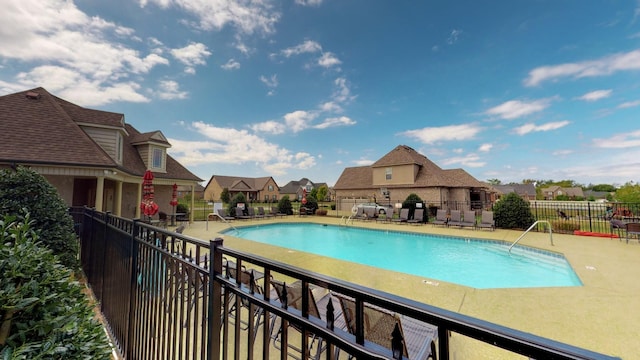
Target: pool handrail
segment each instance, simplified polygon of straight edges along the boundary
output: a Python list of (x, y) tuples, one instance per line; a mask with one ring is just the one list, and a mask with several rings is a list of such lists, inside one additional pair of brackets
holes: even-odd
[(551, 225), (549, 221), (543, 220), (540, 220), (536, 221), (522, 234), (511, 244), (508, 250), (509, 253), (511, 253), (512, 248), (531, 230), (539, 223), (545, 223), (549, 226), (548, 227), (550, 238), (550, 242), (553, 247), (554, 245), (552, 235), (552, 229)]

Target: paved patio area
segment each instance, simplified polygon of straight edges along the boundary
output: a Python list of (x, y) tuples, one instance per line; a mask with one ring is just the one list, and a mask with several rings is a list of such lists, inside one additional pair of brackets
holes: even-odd
[[(529, 233), (521, 240), (520, 244), (562, 253), (571, 264), (583, 283), (583, 287), (496, 289), (476, 289), (391, 271), (355, 264), (218, 234), (230, 225), (217, 221), (191, 223), (183, 233), (204, 240), (223, 237), (225, 246), (263, 256), (344, 280), (384, 291), (530, 333), (621, 358), (634, 359), (640, 354), (640, 342), (637, 337), (640, 320), (640, 246), (636, 240), (628, 244), (623, 240), (595, 237), (553, 234), (555, 246), (551, 246), (548, 233)], [(522, 232), (503, 230), (490, 231), (486, 230), (454, 229), (425, 225), (418, 226), (356, 221), (352, 226), (356, 226), (480, 238), (488, 238), (513, 242)], [(451, 343), (455, 359), (503, 358), (494, 350), (488, 350), (482, 344), (462, 346), (456, 350), (456, 338)], [(239, 226), (276, 221), (315, 222), (339, 225), (341, 219), (334, 217), (311, 216), (307, 217), (290, 216), (283, 219), (265, 219), (253, 221), (233, 221), (233, 226)]]

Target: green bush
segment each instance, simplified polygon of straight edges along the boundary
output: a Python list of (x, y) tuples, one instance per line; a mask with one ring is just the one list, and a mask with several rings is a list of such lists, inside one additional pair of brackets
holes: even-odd
[(307, 194), (306, 199), (306, 204), (302, 205), (306, 208), (312, 213), (316, 213), (315, 212), (318, 208), (318, 204), (317, 200), (314, 195), (310, 194)]
[(229, 201), (228, 213), (232, 215), (233, 217), (236, 214), (235, 209), (236, 208), (238, 203), (243, 203), (247, 206), (246, 196), (242, 193), (238, 193)]
[(278, 205), (278, 211), (283, 214), (292, 215), (293, 213), (292, 205), (288, 195), (285, 195), (279, 200)]
[(182, 213), (187, 214), (189, 213), (189, 209), (187, 205), (179, 203), (176, 207), (176, 213)]
[(414, 193), (410, 193), (407, 197), (403, 202), (402, 205), (403, 208), (409, 208), (409, 218), (413, 218), (415, 211), (417, 202), (422, 204), (421, 208), (424, 209), (422, 222), (428, 222), (428, 210), (425, 205), (426, 205), (418, 195)]
[(58, 257), (38, 242), (37, 230), (31, 230), (36, 221), (29, 221), (29, 215), (25, 214), (25, 222), (19, 222), (15, 216), (5, 216), (0, 219), (0, 295), (0, 358), (5, 359), (111, 359), (111, 349), (102, 325), (95, 318), (95, 314), (80, 284), (73, 280), (72, 272), (58, 262)]
[(554, 220), (550, 222), (552, 226), (553, 232), (571, 233), (571, 234), (576, 230), (580, 230), (580, 224), (574, 222), (562, 220)]
[(19, 219), (29, 212), (34, 223), (33, 228), (37, 229), (39, 237), (45, 246), (52, 250), (60, 259), (61, 263), (73, 270), (79, 269), (79, 263), (77, 259), (79, 246), (74, 231), (74, 223), (68, 212), (68, 207), (60, 197), (56, 189), (43, 177), (34, 171), (19, 166), (15, 171), (8, 169), (0, 169), (0, 215), (16, 215)]
[(496, 227), (508, 229), (526, 229), (536, 221), (532, 214), (528, 203), (515, 193), (509, 193), (501, 198), (494, 206), (493, 210)]

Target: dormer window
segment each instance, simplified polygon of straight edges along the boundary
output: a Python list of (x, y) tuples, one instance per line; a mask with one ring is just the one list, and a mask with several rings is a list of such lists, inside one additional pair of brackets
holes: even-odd
[(154, 147), (152, 151), (152, 167), (153, 169), (164, 170), (165, 152), (165, 150), (161, 148), (155, 147)]

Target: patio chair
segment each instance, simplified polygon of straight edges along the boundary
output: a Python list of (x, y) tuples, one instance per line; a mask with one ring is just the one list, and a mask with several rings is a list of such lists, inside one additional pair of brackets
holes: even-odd
[(476, 214), (474, 210), (465, 210), (463, 214), (463, 219), (460, 226), (463, 227), (471, 227), (475, 229), (476, 227)]
[(448, 221), (447, 214), (447, 210), (443, 209), (438, 209), (437, 211), (435, 220), (431, 223), (434, 225), (442, 225), (446, 226)]
[(407, 208), (403, 208), (400, 210), (399, 217), (399, 218), (393, 219), (390, 221), (401, 223), (405, 223), (408, 221), (409, 209)]
[(495, 231), (495, 221), (493, 215), (493, 211), (487, 211), (483, 210), (480, 222), (477, 225), (478, 228), (488, 228), (493, 231), (494, 229)]
[[(437, 336), (437, 327), (408, 317), (404, 317), (390, 311), (365, 303), (363, 307), (364, 340), (373, 343), (393, 351), (392, 341), (400, 340), (402, 348), (401, 353), (402, 357), (412, 360), (437, 359), (435, 340)], [(339, 300), (343, 316), (347, 325), (347, 330), (355, 336), (357, 327), (356, 320), (356, 303), (353, 299), (337, 293), (332, 294)]]
[[(297, 281), (289, 285), (283, 282), (271, 278), (271, 284), (277, 294), (278, 298), (284, 307), (290, 307), (299, 311), (302, 311), (303, 290), (301, 281)], [(317, 302), (311, 286), (308, 287), (308, 316), (322, 320), (318, 307), (318, 302), (326, 303), (331, 296), (328, 292)], [(311, 357), (311, 351), (317, 342), (317, 346), (315, 353), (312, 357), (317, 360), (320, 359), (320, 355), (325, 348), (323, 339), (314, 334), (309, 334), (309, 347), (307, 350), (307, 357)], [(292, 325), (285, 328), (281, 322), (274, 334), (271, 336), (274, 341), (274, 345), (277, 349), (281, 349), (282, 332), (290, 328), (302, 333), (302, 329)], [(302, 350), (289, 342), (288, 347), (302, 354)], [(275, 325), (276, 317), (273, 317), (271, 327), (272, 331), (276, 329)]]
[(627, 223), (626, 226), (626, 242), (629, 243), (630, 238), (634, 237), (633, 236), (640, 242), (640, 223)]
[(158, 213), (159, 223), (159, 227), (166, 228), (167, 228), (168, 222), (168, 215), (164, 212), (160, 212)]
[(391, 221), (393, 218), (395, 211), (395, 209), (391, 207), (383, 216), (379, 216), (376, 218), (376, 222), (380, 221), (381, 222), (391, 222)]
[(413, 218), (408, 220), (407, 219), (407, 223), (412, 224), (418, 224), (423, 223), (424, 213), (424, 209), (420, 208), (416, 208), (418, 209), (415, 209)]
[(287, 214), (279, 212), (279, 211), (278, 207), (273, 206), (272, 208), (271, 206), (271, 212), (270, 212), (274, 217), (276, 216), (283, 217), (287, 215)]
[(448, 226), (462, 226), (462, 222), (461, 211), (459, 210), (451, 210), (450, 213), (450, 218), (448, 222), (447, 223)]
[(217, 216), (220, 218), (224, 220), (235, 220), (235, 217), (231, 216), (229, 216), (225, 215), (224, 210), (225, 209), (217, 209)]
[[(255, 293), (259, 295), (264, 293), (263, 288), (258, 284), (258, 280), (263, 278), (264, 274), (254, 269), (248, 269), (243, 265), (238, 279), (238, 274), (235, 261), (225, 261), (225, 271), (227, 278), (231, 278), (237, 281), (239, 280), (240, 285), (246, 287)], [(253, 340), (256, 337), (259, 325), (263, 323), (264, 319), (264, 309), (260, 307), (253, 307), (253, 313), (249, 313), (249, 318), (245, 319), (240, 319), (241, 324), (245, 326), (240, 329), (245, 330), (249, 329), (249, 322), (253, 322), (255, 320), (254, 332), (252, 335)], [(235, 296), (231, 296), (229, 302), (230, 304), (228, 312), (230, 317), (236, 319), (237, 310), (237, 302), (235, 301)], [(240, 299), (240, 306), (250, 311), (252, 308), (250, 302), (245, 299)]]
[(270, 213), (266, 213), (264, 209), (264, 207), (260, 206), (259, 208), (258, 206), (258, 211), (257, 215), (261, 217), (266, 218), (274, 217), (275, 215)]
[(235, 219), (248, 220), (252, 218), (248, 215), (244, 215), (244, 211), (240, 207), (236, 207), (235, 210)]

